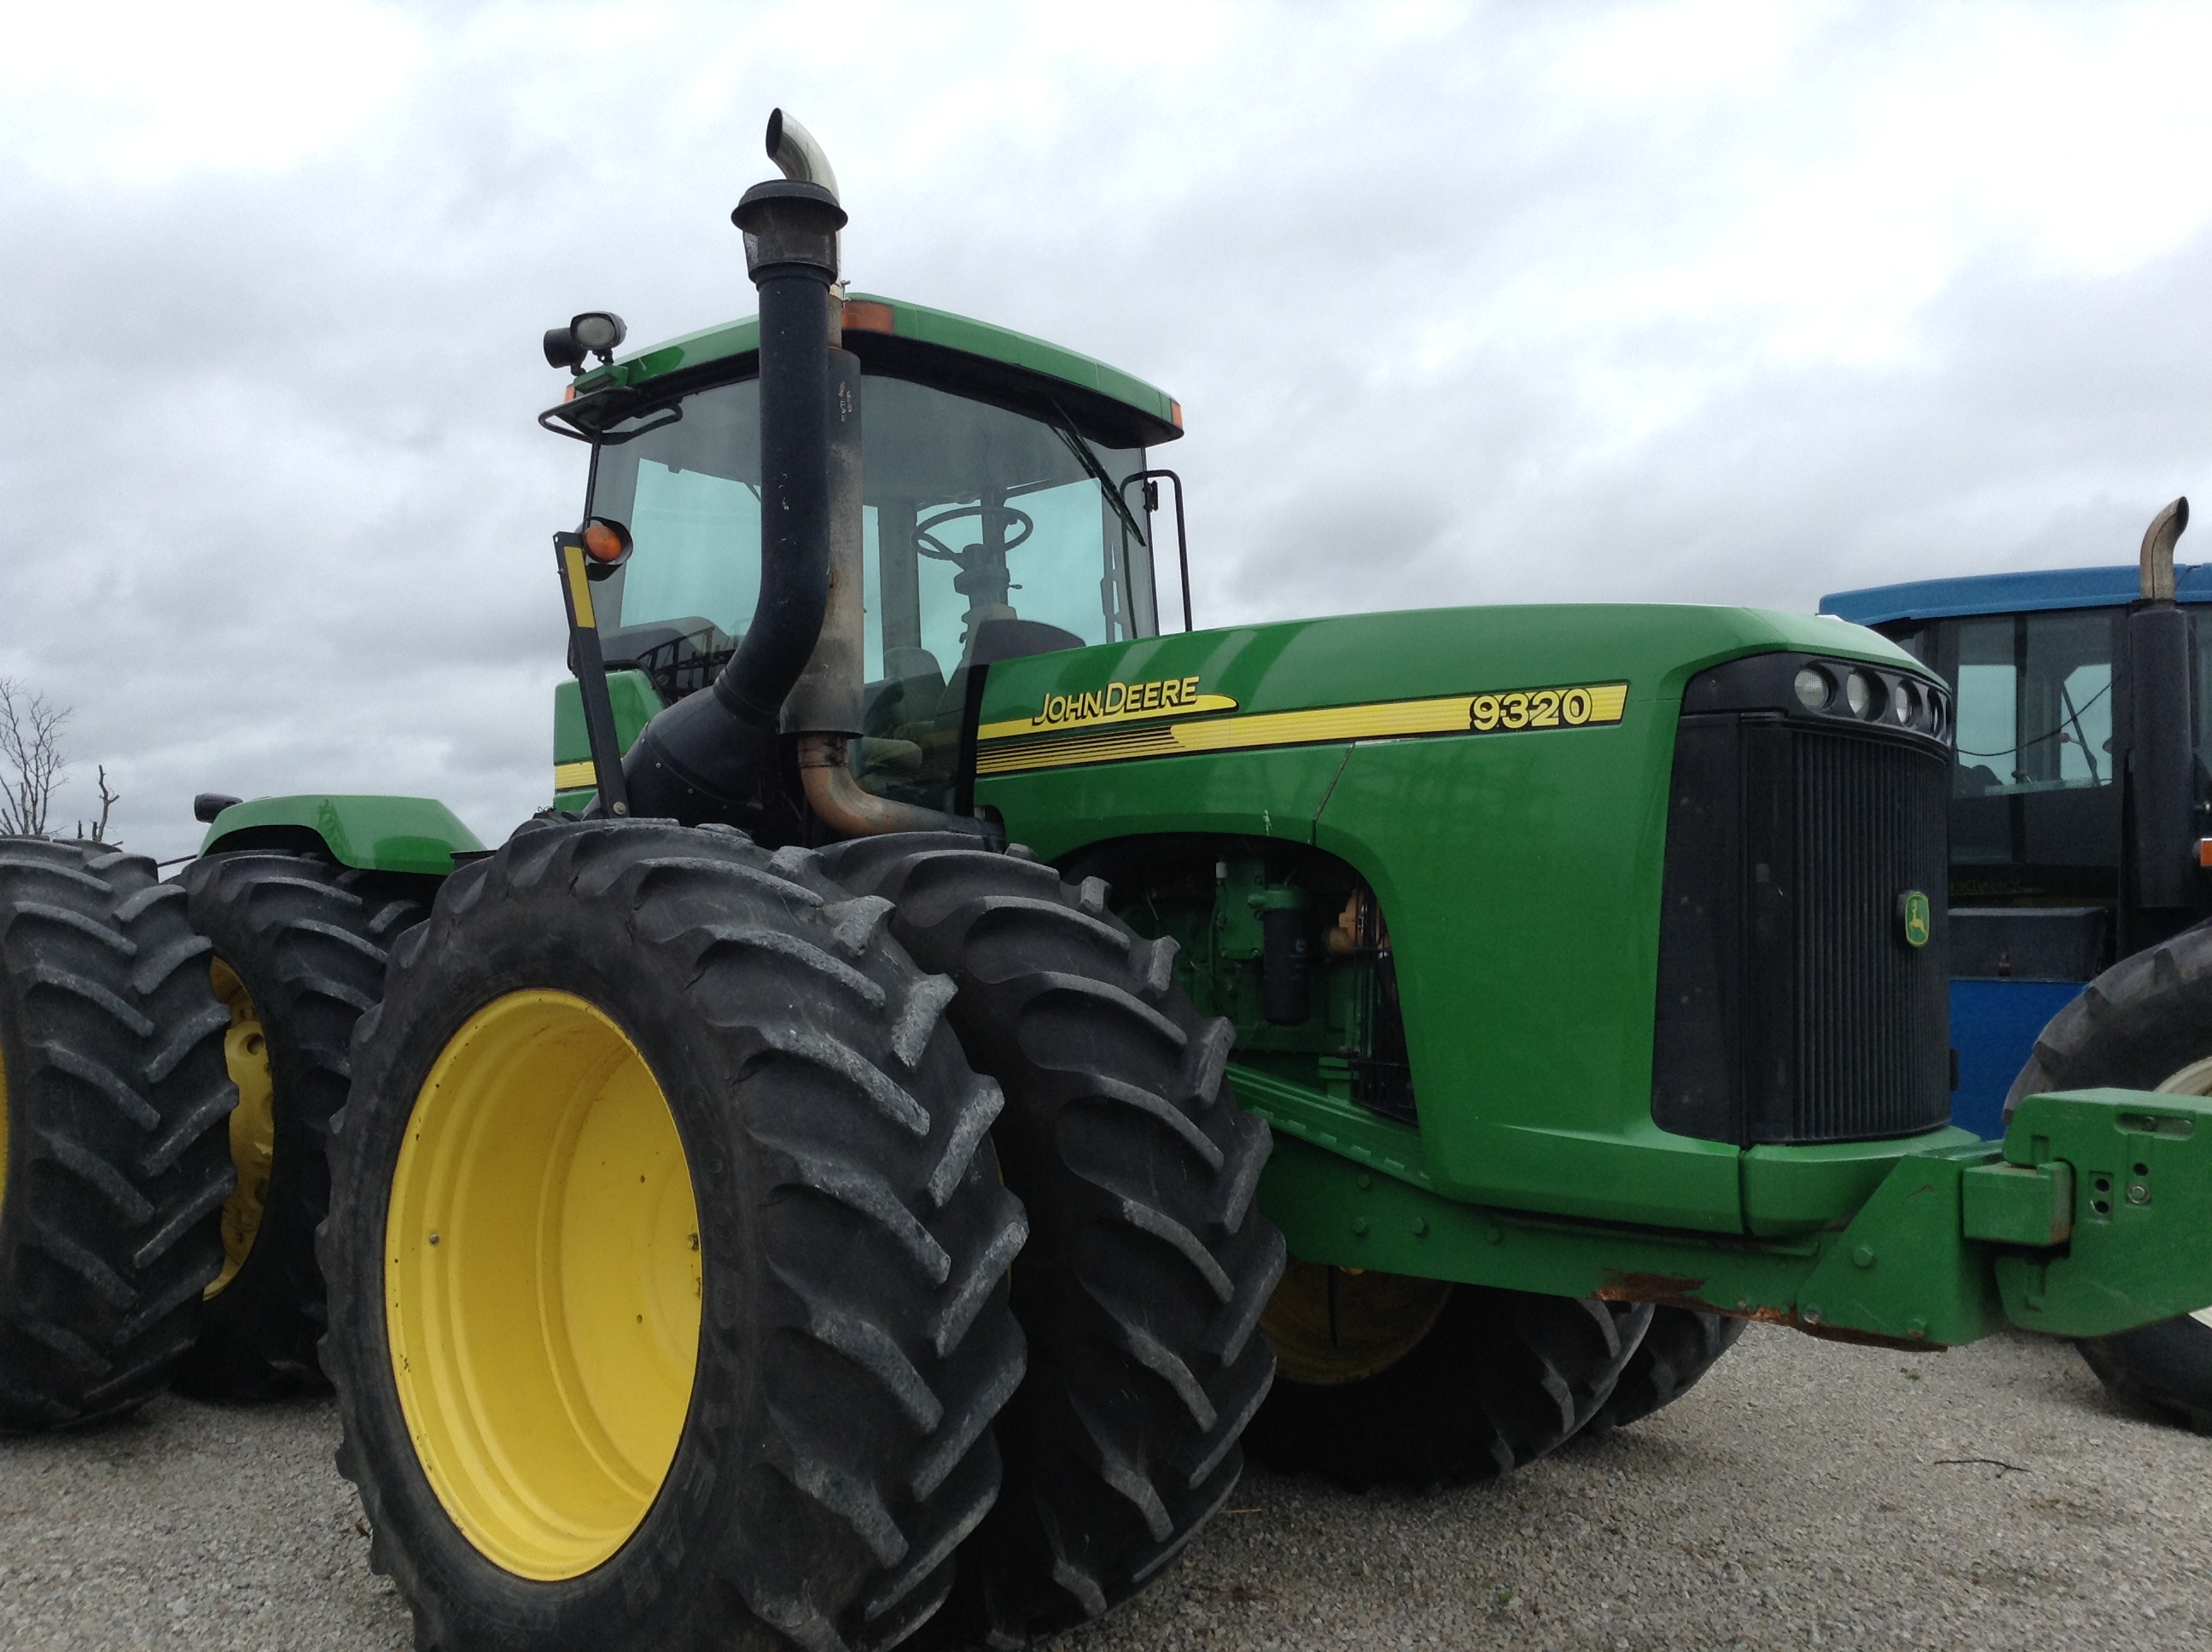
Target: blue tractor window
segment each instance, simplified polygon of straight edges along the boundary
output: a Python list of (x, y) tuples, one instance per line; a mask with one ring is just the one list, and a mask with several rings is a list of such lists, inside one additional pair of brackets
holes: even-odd
[(1990, 617), (1959, 623), (1958, 793), (1964, 796), (2112, 785), (2112, 710), (2113, 620), (2109, 610)]

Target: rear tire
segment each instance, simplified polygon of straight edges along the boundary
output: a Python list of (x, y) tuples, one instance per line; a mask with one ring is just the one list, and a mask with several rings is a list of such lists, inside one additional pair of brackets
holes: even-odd
[(152, 861), (101, 845), (0, 838), (0, 1431), (86, 1422), (132, 1409), (161, 1388), (196, 1333), (203, 1292), (222, 1261), (218, 1213), (233, 1185), (224, 1128), (234, 1099), (222, 1054), (226, 1015), (209, 988), (206, 944), (186, 924), (181, 890), (159, 882)]
[(240, 852), (195, 861), (180, 877), (191, 926), (213, 944), (218, 994), (229, 1006), (226, 1054), (242, 1098), (228, 1136), (240, 1186), (223, 1208), (224, 1266), (206, 1302), (198, 1343), (178, 1370), (175, 1386), (197, 1398), (245, 1401), (327, 1388), (315, 1351), (327, 1323), (324, 1285), (313, 1242), (329, 1200), (328, 1130), (351, 1084), (349, 1044), (357, 1019), (380, 1000), (391, 942), (425, 915), (425, 905), (365, 872), (297, 854)]
[[(2052, 1090), (2109, 1086), (2203, 1096), (2212, 1093), (2212, 926), (2199, 925), (2114, 965), (2090, 983), (2081, 996), (2054, 1017), (2038, 1037), (2033, 1054), (2007, 1096), (2006, 1117), (2026, 1096)], [(2185, 1315), (2075, 1344), (2087, 1364), (2114, 1395), (2160, 1411), (2201, 1432), (2212, 1432), (2212, 1324), (2196, 1315)]]
[(1637, 1422), (1677, 1400), (1699, 1382), (1740, 1339), (1747, 1321), (1729, 1316), (1663, 1306), (1654, 1309), (1647, 1330), (1609, 1395), (1577, 1437), (1592, 1437)]
[[(1551, 1452), (1587, 1424), (1607, 1400), (1637, 1347), (1650, 1318), (1650, 1309), (1338, 1269), (1339, 1326), (1401, 1325), (1402, 1334), (1334, 1339), (1346, 1345), (1345, 1381), (1293, 1380), (1291, 1358), (1248, 1436), (1255, 1458), (1279, 1472), (1316, 1472), (1355, 1491), (1381, 1485), (1425, 1490), (1495, 1479)], [(1316, 1293), (1326, 1291), (1329, 1269), (1295, 1263), (1265, 1321), (1293, 1345), (1310, 1342)], [(1319, 1350), (1304, 1373), (1315, 1380), (1336, 1374)], [(1346, 1297), (1379, 1300), (1382, 1311), (1368, 1315)]]
[(1242, 1434), (1272, 1381), (1274, 1357), (1256, 1322), (1283, 1265), (1283, 1239), (1253, 1205), (1271, 1139), (1264, 1122), (1238, 1109), (1224, 1077), (1232, 1035), (1227, 1022), (1202, 1018), (1172, 980), (1175, 943), (1139, 939), (1111, 914), (1098, 879), (1073, 887), (1024, 853), (992, 854), (960, 838), (915, 835), (860, 840), (825, 852), (828, 867), (848, 889), (895, 901), (894, 932), (919, 963), (958, 984), (949, 1013), (971, 1062), (1004, 1087), (1007, 1108), (993, 1131), (1007, 1183), (1027, 1204), (1033, 1236), (1014, 1269), (1013, 1306), (1029, 1340), (1030, 1374), (998, 1425), (1007, 1470), (1006, 1494), (963, 1551), (963, 1574), (934, 1640), (1012, 1646), (1094, 1619), (1145, 1587), (1226, 1500), (1243, 1471)]
[(989, 1425), (1023, 1369), (1004, 1278), (1026, 1230), (1018, 1202), (999, 1184), (985, 1138), (1000, 1098), (969, 1069), (940, 1015), (951, 987), (915, 968), (886, 934), (887, 902), (851, 899), (804, 849), (767, 853), (738, 833), (651, 823), (527, 823), (496, 854), (460, 868), (394, 951), (383, 1004), (359, 1023), (353, 1092), (333, 1131), (333, 1197), (323, 1247), (332, 1319), (324, 1359), (340, 1392), (341, 1470), (357, 1485), (374, 1530), (372, 1564), (393, 1578), (415, 1613), (418, 1647), (459, 1652), (687, 1652), (796, 1644), (817, 1651), (891, 1646), (932, 1614), (951, 1585), (955, 1548), (990, 1507), (1000, 1478)]

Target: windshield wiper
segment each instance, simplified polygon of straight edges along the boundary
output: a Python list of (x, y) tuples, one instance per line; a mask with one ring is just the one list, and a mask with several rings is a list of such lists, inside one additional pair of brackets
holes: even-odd
[(1047, 399), (1059, 422), (1053, 429), (1111, 504), (1138, 544), (1149, 546), (1149, 540), (1127, 505), (1070, 418), (1056, 400)]

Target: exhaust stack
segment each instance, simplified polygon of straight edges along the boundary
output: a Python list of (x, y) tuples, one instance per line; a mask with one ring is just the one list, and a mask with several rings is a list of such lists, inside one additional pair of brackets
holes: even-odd
[[(744, 823), (761, 817), (776, 767), (776, 741), (783, 704), (816, 649), (830, 591), (830, 307), (837, 273), (837, 233), (848, 220), (831, 185), (811, 177), (791, 176), (749, 188), (732, 216), (744, 235), (749, 274), (760, 293), (759, 380), (762, 493), (761, 586), (753, 617), (736, 653), (706, 693), (694, 694), (653, 717), (625, 757), (622, 769), (633, 816)], [(794, 165), (833, 179), (817, 143), (779, 111), (769, 127), (769, 149), (787, 173)]]
[(781, 732), (797, 734), (797, 761), (806, 804), (831, 830), (849, 837), (901, 830), (957, 830), (991, 839), (985, 823), (873, 796), (852, 779), (848, 742), (860, 733), (864, 667), (860, 369), (858, 358), (841, 348), (838, 233), (847, 222), (827, 156), (805, 129), (777, 110), (769, 117), (766, 149), (786, 177), (749, 188), (732, 217), (744, 236), (748, 272), (760, 292), (759, 397), (762, 491), (761, 586), (753, 618), (736, 653), (710, 687), (656, 714), (625, 756), (621, 769), (632, 816), (748, 825), (766, 824)]
[(2176, 914), (2191, 908), (2198, 878), (2195, 764), (2191, 725), (2193, 650), (2188, 618), (2175, 604), (2174, 545), (2189, 522), (2188, 501), (2179, 497), (2157, 513), (2146, 531), (2140, 552), (2141, 599), (2127, 616), (2131, 683), (2127, 699), (2128, 878), (2123, 890), (2123, 946), (2131, 952), (2172, 932)]

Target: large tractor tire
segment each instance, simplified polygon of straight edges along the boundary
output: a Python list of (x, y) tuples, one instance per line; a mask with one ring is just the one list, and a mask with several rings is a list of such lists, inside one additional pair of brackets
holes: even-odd
[(222, 1263), (219, 1212), (234, 1184), (223, 1132), (235, 1095), (225, 1074), (222, 1034), (228, 1018), (209, 989), (207, 945), (187, 925), (181, 890), (159, 882), (152, 861), (101, 845), (0, 838), (0, 1432), (79, 1423), (132, 1409), (161, 1388), (194, 1339), (204, 1290)]
[(969, 840), (915, 834), (859, 841), (825, 852), (828, 866), (847, 888), (896, 902), (893, 932), (917, 962), (957, 983), (949, 1014), (970, 1061), (1003, 1087), (1006, 1108), (993, 1132), (1007, 1183), (1027, 1205), (1032, 1237), (1014, 1268), (1013, 1307), (1028, 1339), (1030, 1372), (998, 1425), (1007, 1489), (963, 1552), (963, 1574), (935, 1639), (1010, 1646), (1094, 1619), (1146, 1585), (1226, 1499), (1242, 1473), (1241, 1434), (1267, 1393), (1275, 1361), (1256, 1324), (1284, 1262), (1282, 1237), (1253, 1203), (1271, 1140), (1264, 1123), (1237, 1108), (1224, 1078), (1231, 1027), (1200, 1017), (1172, 980), (1175, 943), (1140, 939), (1111, 914), (1098, 879), (1072, 887), (1024, 852), (988, 853)]
[[(2111, 1085), (2191, 1096), (2212, 1095), (2212, 926), (2200, 925), (2121, 962), (2103, 973), (2045, 1027), (2005, 1102), (2006, 1117), (2029, 1094)], [(2159, 1410), (2200, 1432), (2212, 1433), (2212, 1308), (2123, 1333), (2076, 1343), (2086, 1361), (2113, 1394)]]
[(1496, 1479), (1553, 1450), (1589, 1424), (1608, 1397), (1645, 1333), (1650, 1309), (1292, 1262), (1262, 1321), (1279, 1357), (1282, 1373), (1248, 1436), (1255, 1458), (1280, 1472), (1316, 1472), (1355, 1490), (1385, 1485), (1421, 1490)]
[(324, 1362), (339, 1391), (342, 1471), (358, 1485), (373, 1530), (372, 1564), (398, 1582), (427, 1652), (684, 1652), (795, 1645), (817, 1652), (891, 1646), (932, 1614), (951, 1586), (955, 1549), (991, 1506), (1000, 1477), (990, 1424), (1022, 1376), (1022, 1349), (1004, 1281), (1026, 1230), (1019, 1202), (1000, 1185), (987, 1139), (1000, 1095), (968, 1066), (942, 1014), (951, 985), (915, 968), (888, 935), (886, 902), (850, 898), (804, 849), (767, 853), (738, 833), (657, 822), (530, 823), (493, 856), (463, 865), (394, 949), (383, 1001), (357, 1028), (353, 1092), (332, 1129), (333, 1195), (322, 1248), (331, 1312)]
[(239, 1183), (223, 1209), (224, 1267), (209, 1291), (198, 1345), (177, 1370), (176, 1386), (195, 1397), (244, 1401), (325, 1388), (316, 1349), (325, 1326), (325, 1288), (313, 1244), (329, 1200), (328, 1129), (350, 1085), (349, 1044), (356, 1021), (381, 998), (388, 948), (397, 935), (425, 916), (425, 903), (389, 880), (300, 854), (238, 852), (197, 860), (181, 877), (191, 925), (214, 946), (209, 973), (229, 1017), (224, 1054), (240, 1101), (229, 1122), (229, 1146)]
[(1575, 1437), (1590, 1439), (1640, 1420), (1679, 1399), (1705, 1376), (1741, 1337), (1746, 1321), (1720, 1315), (1664, 1306), (1653, 1309), (1648, 1327), (1607, 1398)]

